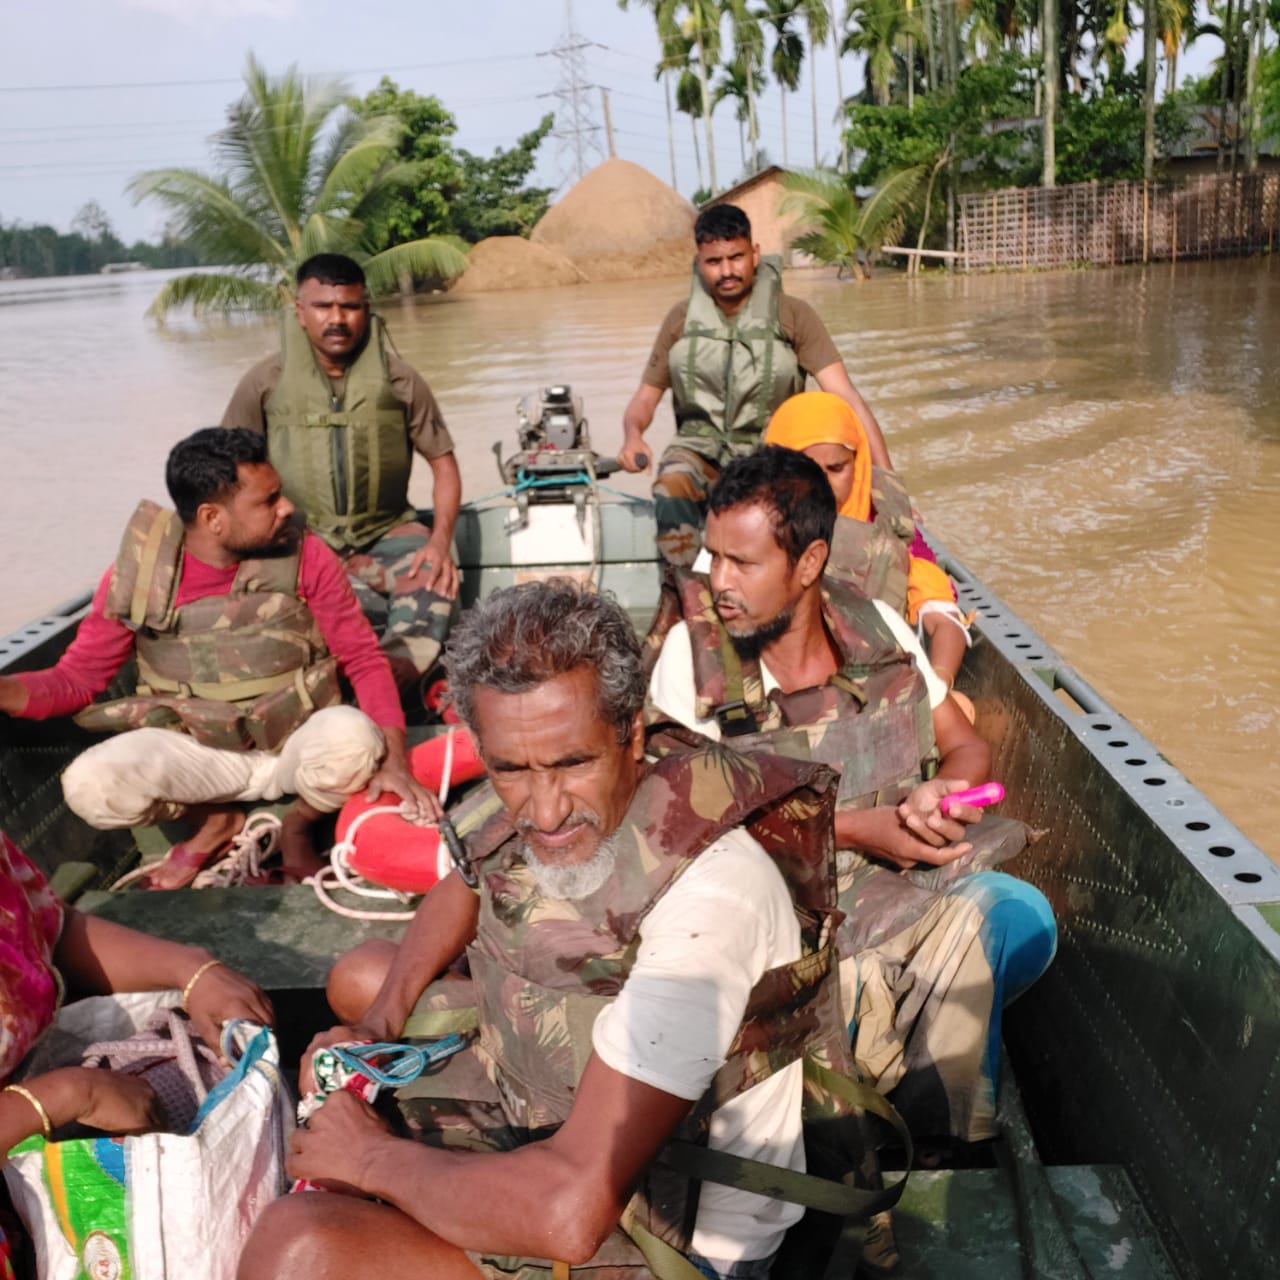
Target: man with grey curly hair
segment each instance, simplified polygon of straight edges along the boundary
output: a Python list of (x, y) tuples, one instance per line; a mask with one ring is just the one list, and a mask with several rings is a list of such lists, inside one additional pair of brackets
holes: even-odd
[[(400, 945), (371, 941), (342, 959), (329, 980), (329, 1000), (345, 1024), (317, 1037), (311, 1048), (348, 1040), (383, 1041), (430, 1034), (444, 1008), (456, 1027), (459, 1005), (474, 1005), (480, 1041), (399, 1097), (402, 1113), (423, 1142), (394, 1137), (374, 1111), (349, 1092), (334, 1093), (290, 1142), (289, 1173), (358, 1195), (285, 1197), (268, 1207), (241, 1259), (240, 1278), (350, 1275), (351, 1258), (379, 1276), (547, 1276), (547, 1262), (643, 1267), (651, 1249), (675, 1250), (707, 1277), (763, 1278), (800, 1206), (653, 1165), (672, 1135), (691, 1137), (728, 1156), (803, 1170), (801, 1053), (764, 1065), (749, 1047), (789, 1036), (791, 1044), (842, 1042), (843, 1026), (829, 1025), (811, 944), (784, 874), (760, 841), (830, 870), (834, 776), (825, 767), (768, 757), (749, 760), (721, 746), (686, 743), (654, 760), (645, 758), (640, 647), (625, 613), (614, 601), (564, 579), (496, 591), (454, 629), (448, 663), (452, 693), (489, 770), (488, 786), (453, 814), (467, 842), (460, 867), (428, 893)], [(470, 981), (436, 981), (465, 952)]]

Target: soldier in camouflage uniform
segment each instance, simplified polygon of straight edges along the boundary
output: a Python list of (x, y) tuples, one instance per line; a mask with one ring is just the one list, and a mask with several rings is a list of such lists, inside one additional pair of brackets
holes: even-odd
[(653, 488), (660, 555), (669, 564), (690, 566), (699, 550), (707, 494), (727, 461), (755, 449), (771, 413), (812, 376), (820, 387), (847, 400), (867, 427), (877, 465), (891, 466), (878, 423), (852, 384), (830, 336), (813, 308), (781, 291), (781, 259), (761, 256), (746, 215), (735, 206), (720, 203), (702, 211), (694, 226), (696, 253), (688, 302), (676, 305), (663, 323), (639, 386), (624, 414), (624, 442), (617, 458), (629, 472), (649, 468), (643, 436), (667, 387), (672, 389), (677, 438), (663, 453)]
[[(371, 311), (363, 270), (344, 255), (318, 254), (298, 267), (295, 314), (283, 318), (281, 353), (263, 359), (243, 376), (228, 406), (221, 425), (266, 432), (270, 456), (290, 500), (306, 513), (309, 525), (344, 560), (362, 606), (378, 630), (401, 687), (406, 690), (436, 662), (456, 607), (458, 575), (450, 547), (462, 495), (453, 445), (436, 401), (425, 381), (392, 350), (381, 319)], [(407, 491), (414, 450), (425, 457), (433, 473), (433, 526), (420, 523)]]
[[(379, 1201), (297, 1196), (269, 1207), (245, 1251), (241, 1280), (292, 1274), (304, 1254), (310, 1275), (342, 1275), (354, 1255), (371, 1275), (548, 1276), (585, 1263), (596, 1276), (764, 1276), (798, 1207), (741, 1188), (790, 1186), (801, 1203), (818, 1186), (857, 1202), (864, 1214), (884, 1203), (854, 1097), (834, 969), (833, 774), (822, 766), (765, 755), (747, 757), (686, 735), (652, 763), (645, 758), (641, 653), (625, 613), (614, 603), (560, 579), (495, 592), (455, 630), (446, 664), (459, 711), (488, 762), (492, 788), (457, 815), (467, 841), (462, 867), (429, 893), (401, 945), (369, 943), (342, 961), (330, 981), (330, 1002), (351, 1020), (312, 1044), (476, 1026), (475, 1046), (400, 1095), (409, 1123), (428, 1143), (395, 1139), (373, 1110), (349, 1094), (332, 1095), (291, 1142), (290, 1173), (313, 1180), (336, 1179)], [(801, 1174), (801, 1103), (806, 1076), (828, 1100), (844, 1096), (850, 1186)], [(471, 978), (432, 983), (465, 948)]]
[[(404, 796), (415, 818), (434, 813), (434, 802), (411, 777), (404, 757), (404, 724), (390, 671), (333, 555), (317, 538), (300, 530), (258, 433), (210, 428), (178, 443), (170, 453), (165, 476), (177, 512), (143, 501), (129, 521), (115, 565), (105, 576), (77, 635), (54, 669), (0, 678), (0, 711), (36, 719), (75, 712), (80, 726), (117, 735), (86, 750), (62, 775), (68, 806), (96, 828), (129, 827), (187, 818), (197, 829), (151, 873), (151, 887), (170, 888), (186, 883), (244, 821), (239, 802), (298, 795), (281, 832), (286, 865), (298, 873), (316, 869), (308, 834), (311, 822), (366, 785)], [(125, 696), (91, 704), (131, 656), (137, 660), (136, 688)], [(340, 706), (339, 671), (349, 678), (363, 709)]]
[(801, 453), (769, 446), (728, 466), (710, 497), (706, 542), (711, 558), (710, 578), (679, 571), (670, 582), (649, 639), (651, 720), (672, 721), (733, 745), (764, 746), (793, 758), (820, 760), (841, 770), (836, 826), (840, 880), (842, 978), (858, 1066), (889, 1095), (917, 1134), (975, 1140), (993, 1136), (1001, 1006), (1036, 979), (1052, 957), (1056, 934), (1048, 905), (1035, 888), (989, 869), (1026, 846), (1026, 828), (963, 805), (943, 814), (941, 798), (987, 780), (989, 754), (930, 667), (910, 629), (893, 608), (823, 575), (835, 518), (834, 498), (821, 469)]

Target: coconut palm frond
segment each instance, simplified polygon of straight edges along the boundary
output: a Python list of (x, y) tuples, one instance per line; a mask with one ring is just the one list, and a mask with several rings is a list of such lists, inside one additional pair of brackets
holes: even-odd
[(288, 287), (283, 281), (276, 282), (222, 273), (194, 273), (173, 278), (165, 283), (148, 309), (148, 314), (160, 319), (167, 313), (189, 305), (195, 315), (217, 312), (242, 311), (271, 311), (282, 306)]
[(859, 234), (863, 246), (869, 249), (877, 249), (892, 237), (900, 234), (908, 212), (913, 207), (926, 173), (925, 166), (917, 165), (896, 172), (883, 179), (875, 190), (861, 203), (858, 222)]
[(367, 260), (363, 263), (370, 291), (376, 296), (394, 292), (402, 276), (450, 280), (466, 270), (467, 256), (445, 238), (430, 237), (390, 247)]
[(216, 179), (190, 169), (171, 168), (145, 172), (134, 178), (126, 188), (136, 204), (147, 198), (158, 200), (170, 210), (176, 235), (194, 245), (208, 258), (234, 265), (260, 263), (275, 265), (289, 262), (289, 256), (271, 231), (254, 218), (230, 189), (225, 179)]

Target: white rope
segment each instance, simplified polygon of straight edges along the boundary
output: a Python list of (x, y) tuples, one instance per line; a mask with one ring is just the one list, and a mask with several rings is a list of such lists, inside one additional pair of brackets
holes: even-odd
[(213, 865), (200, 871), (191, 883), (191, 888), (228, 887), (239, 885), (262, 874), (263, 864), (278, 851), (282, 826), (281, 819), (271, 812), (264, 810), (250, 814), (240, 832), (232, 839), (229, 854)]
[(451, 784), (456, 730), (456, 725), (450, 725), (447, 731), (445, 754), (441, 785), (438, 795), (438, 800), (441, 810), (445, 809)]
[(328, 886), (337, 885), (358, 897), (397, 901), (402, 904), (410, 902), (412, 896), (400, 891), (371, 886), (366, 880), (351, 870), (349, 859), (356, 851), (355, 834), (367, 819), (388, 814), (400, 815), (401, 808), (399, 804), (373, 806), (357, 816), (348, 828), (344, 839), (335, 843), (330, 854), (330, 865), (308, 879), (320, 901), (330, 910), (347, 918), (365, 920), (405, 920), (413, 918), (413, 911), (368, 911), (344, 906), (333, 899), (327, 891)]
[[(407, 920), (413, 917), (414, 911), (373, 911), (347, 907), (335, 901), (328, 891), (331, 886), (340, 887), (355, 896), (409, 903), (415, 895), (396, 890), (372, 886), (368, 880), (352, 870), (349, 859), (356, 853), (355, 835), (364, 822), (372, 817), (391, 814), (401, 815), (401, 805), (378, 805), (370, 808), (358, 815), (348, 828), (344, 839), (335, 843), (330, 853), (330, 865), (308, 879), (320, 901), (333, 912), (348, 918), (363, 920)], [(445, 754), (438, 800), (442, 811), (446, 805), (451, 785), (455, 751), (456, 725), (450, 725), (446, 734)], [(437, 870), (440, 871), (440, 861), (447, 853), (442, 841), (437, 856)]]

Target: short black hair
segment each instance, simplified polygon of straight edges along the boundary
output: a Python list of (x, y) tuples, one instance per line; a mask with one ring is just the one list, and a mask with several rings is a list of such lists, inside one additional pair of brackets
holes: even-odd
[(365, 273), (358, 263), (346, 255), (330, 253), (319, 253), (311, 256), (300, 264), (296, 272), (296, 282), (299, 287), (308, 279), (313, 279), (321, 283), (338, 286), (357, 285), (366, 286)]
[(734, 459), (725, 468), (708, 496), (708, 510), (715, 514), (744, 505), (761, 505), (771, 513), (774, 537), (793, 566), (808, 546), (818, 540), (831, 544), (836, 514), (836, 505), (831, 486), (822, 469), (804, 453), (767, 444), (749, 455)]
[(239, 466), (267, 462), (267, 441), (264, 433), (242, 428), (209, 427), (199, 430), (174, 445), (167, 459), (165, 477), (171, 500), (184, 524), (191, 524), (201, 504), (221, 501), (233, 494), (240, 485)]
[(694, 225), (694, 235), (697, 246), (714, 241), (744, 238), (750, 242), (752, 238), (751, 226), (748, 217), (739, 207), (729, 204), (717, 204), (704, 209), (698, 216)]

